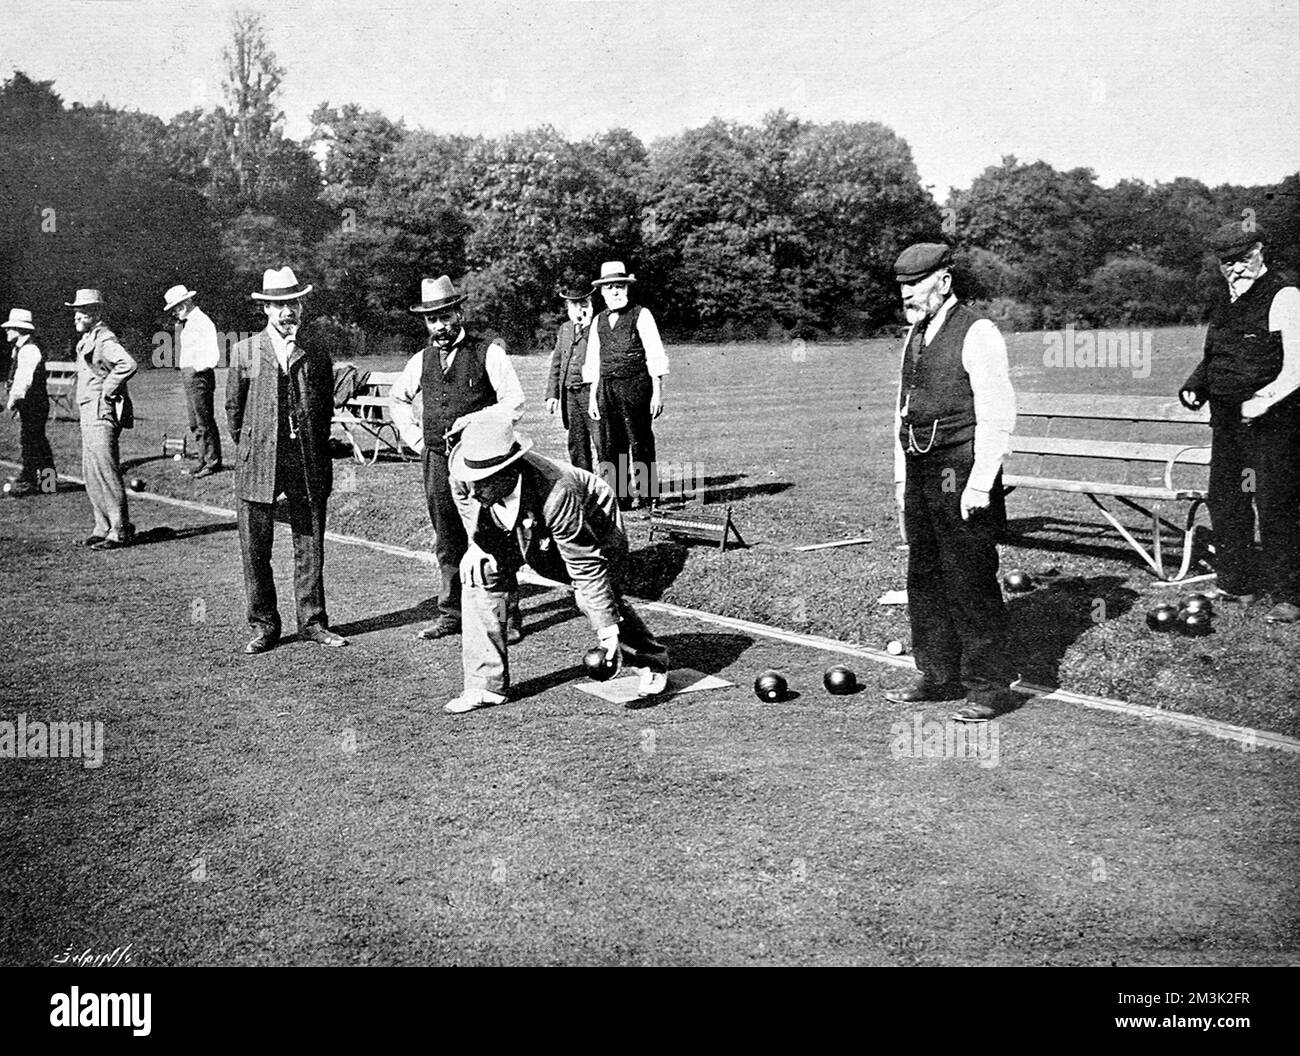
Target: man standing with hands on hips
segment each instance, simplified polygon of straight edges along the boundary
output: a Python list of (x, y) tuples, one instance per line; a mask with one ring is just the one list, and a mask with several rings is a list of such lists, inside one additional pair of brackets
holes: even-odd
[(960, 304), (952, 292), (951, 249), (943, 243), (918, 243), (905, 249), (894, 267), (910, 329), (904, 344), (896, 415), (895, 466), (896, 497), (909, 547), (907, 582), (909, 617), (919, 677), (912, 685), (885, 693), (888, 700), (903, 703), (966, 699), (952, 719), (964, 722), (985, 722), (1001, 712), (1014, 673), (1007, 654), (1007, 615), (998, 578), (997, 541), (1006, 522), (1000, 470), (1017, 416), (1004, 339), (993, 323)]
[(265, 271), (262, 290), (250, 296), (261, 303), (268, 322), (267, 328), (234, 346), (227, 384), (226, 409), (230, 431), (237, 448), (235, 494), (247, 600), (247, 619), (255, 634), (243, 651), (253, 656), (275, 648), (282, 634), (271, 562), (276, 496), (286, 496), (293, 542), (295, 594), (299, 640), (329, 647), (347, 646), (347, 639), (329, 630), (325, 600), (323, 571), (326, 506), (333, 485), (329, 440), (333, 410), (333, 367), (327, 352), (302, 346), (297, 340), (306, 297), (314, 287), (301, 285), (290, 267)]
[[(1228, 221), (1211, 236), (1208, 246), (1217, 256), (1228, 294), (1211, 312), (1202, 361), (1180, 389), (1180, 400), (1193, 411), (1209, 401), (1212, 442), (1208, 502), (1215, 542), (1216, 599), (1229, 604), (1250, 605), (1260, 593), (1269, 592), (1274, 603), (1264, 618), (1271, 623), (1300, 622), (1300, 289), (1264, 264), (1264, 233), (1254, 222)], [(1262, 551), (1256, 556), (1254, 541), (1257, 513)]]
[(216, 328), (212, 321), (194, 302), (195, 292), (181, 284), (166, 291), (164, 310), (173, 314), (177, 321), (176, 331), (178, 352), (177, 361), (185, 394), (189, 427), (198, 448), (199, 464), (193, 475), (197, 478), (211, 476), (222, 468), (220, 437), (214, 414), (215, 369), (219, 363), (220, 351)]
[(94, 531), (83, 543), (96, 551), (111, 550), (130, 545), (134, 539), (120, 463), (119, 433), (133, 427), (133, 409), (127, 383), (137, 370), (137, 364), (102, 320), (102, 296), (97, 289), (79, 289), (73, 302), (65, 302), (65, 306), (74, 310), (74, 327), (82, 335), (77, 344), (78, 392), (85, 486), (94, 514)]

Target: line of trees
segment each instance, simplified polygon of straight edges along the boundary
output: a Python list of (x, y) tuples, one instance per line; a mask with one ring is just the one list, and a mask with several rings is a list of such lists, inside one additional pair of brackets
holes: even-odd
[(903, 246), (918, 239), (948, 240), (958, 248), (958, 280), (965, 293), (1010, 328), (1178, 323), (1200, 320), (1218, 286), (1214, 262), (1203, 251), (1204, 236), (1227, 217), (1251, 218), (1272, 231), (1271, 261), (1293, 270), (1300, 261), (1300, 173), (1267, 187), (1206, 186), (1195, 179), (1099, 187), (1093, 172), (1004, 158), (940, 205), (922, 184), (906, 142), (875, 122), (814, 124), (777, 111), (755, 127), (718, 120), (646, 146), (625, 128), (570, 142), (549, 126), (493, 138), (417, 131), (353, 104), (318, 106), (305, 142), (287, 139), (276, 98), (285, 72), (268, 46), (260, 16), (237, 12), (225, 51), (222, 105), (187, 110), (168, 120), (103, 104), (65, 106), (52, 84), (15, 73), (0, 89), (0, 306), (29, 305), (49, 327), (74, 287), (99, 285), (110, 299), (113, 325), (140, 340), (163, 326), (161, 291), (176, 282), (189, 283), (225, 329), (259, 326), (248, 296), (265, 268), (288, 263), (317, 288), (312, 311), (345, 350), (407, 347), (421, 336), (406, 311), (424, 275), (450, 273), (470, 292), (475, 317), (507, 336), (519, 352), (543, 346), (556, 318), (555, 285), (567, 271), (594, 275), (602, 259), (624, 259), (644, 282), (640, 288), (668, 333), (695, 338), (856, 336), (893, 326), (899, 316), (890, 265)]

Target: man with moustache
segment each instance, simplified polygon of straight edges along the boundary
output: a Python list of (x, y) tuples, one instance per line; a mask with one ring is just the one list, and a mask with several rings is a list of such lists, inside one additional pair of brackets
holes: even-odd
[(194, 302), (196, 293), (182, 284), (170, 288), (164, 296), (164, 311), (172, 314), (177, 322), (177, 361), (185, 394), (189, 428), (198, 448), (199, 464), (193, 474), (196, 479), (207, 477), (221, 470), (222, 458), (220, 438), (214, 414), (215, 369), (220, 360), (220, 348), (216, 328), (212, 321)]
[(574, 466), (588, 471), (592, 469), (592, 437), (588, 414), (590, 387), (582, 378), (593, 311), (592, 284), (571, 280), (564, 283), (558, 293), (565, 303), (568, 319), (559, 329), (549, 365), (545, 404), (549, 415), (560, 413), (562, 425), (567, 430), (569, 461)]
[(623, 510), (630, 509), (635, 498), (638, 507), (650, 507), (658, 493), (656, 454), (652, 423), (663, 412), (663, 379), (670, 367), (654, 318), (647, 308), (630, 304), (630, 287), (637, 280), (620, 261), (603, 262), (600, 275), (594, 284), (600, 288), (605, 307), (591, 327), (582, 379), (592, 386), (588, 409), (590, 417), (599, 423), (598, 448), (602, 475), (610, 478)]
[(894, 267), (910, 329), (902, 353), (900, 389), (895, 417), (895, 492), (909, 549), (907, 585), (913, 648), (920, 676), (911, 685), (885, 693), (888, 700), (905, 703), (966, 699), (952, 719), (964, 722), (985, 722), (1004, 710), (1013, 671), (1007, 653), (1007, 615), (998, 578), (997, 540), (1006, 522), (1000, 471), (1016, 416), (1005, 342), (993, 322), (976, 315), (952, 294), (951, 248), (941, 243), (916, 243), (902, 252)]
[(27, 494), (36, 490), (53, 491), (56, 485), (53, 455), (45, 430), (49, 407), (44, 356), (34, 339), (34, 324), (30, 310), (16, 308), (11, 310), (3, 328), (13, 359), (7, 403), (7, 409), (20, 419), (20, 473), (10, 481), (13, 494)]
[(267, 328), (234, 346), (227, 383), (226, 409), (230, 433), (237, 447), (235, 493), (247, 602), (247, 618), (254, 635), (243, 651), (252, 656), (274, 649), (281, 637), (281, 622), (271, 564), (275, 500), (282, 493), (286, 498), (293, 542), (296, 609), (299, 640), (329, 647), (347, 646), (347, 639), (329, 630), (323, 572), (326, 505), (333, 484), (329, 441), (333, 408), (333, 371), (329, 353), (299, 344), (298, 333), (304, 310), (304, 298), (314, 287), (301, 285), (290, 267), (264, 271), (263, 289), (250, 295), (263, 306)]
[[(390, 391), (391, 414), (405, 443), (421, 455), (426, 502), (435, 535), (435, 553), (440, 572), (436, 620), (416, 634), (420, 639), (429, 640), (460, 634), (462, 626), (460, 564), (469, 543), (452, 494), (448, 473), (449, 442), (470, 423), (488, 411), (507, 414), (512, 423), (521, 417), (526, 397), (502, 344), (465, 331), (462, 295), (457, 292), (448, 275), (422, 280), (421, 302), (409, 310), (423, 317), (428, 337), (428, 346), (413, 355)], [(507, 633), (512, 643), (523, 637), (516, 593), (511, 598)], [(418, 394), (422, 397), (422, 412), (417, 416), (413, 403)]]
[(75, 352), (78, 365), (78, 393), (85, 487), (92, 506), (95, 527), (83, 544), (98, 552), (129, 546), (134, 540), (134, 528), (129, 518), (125, 486), (122, 477), (119, 442), (121, 430), (133, 428), (133, 408), (127, 383), (137, 370), (137, 364), (102, 320), (103, 298), (97, 289), (79, 289), (73, 302), (65, 302), (65, 306), (74, 310), (74, 326), (81, 335)]
[[(1214, 533), (1218, 601), (1245, 606), (1254, 602), (1259, 593), (1268, 592), (1275, 603), (1265, 616), (1270, 623), (1300, 622), (1300, 290), (1264, 263), (1265, 232), (1251, 222), (1229, 221), (1212, 234), (1208, 247), (1216, 254), (1228, 295), (1212, 310), (1201, 362), (1179, 391), (1181, 401), (1192, 410), (1210, 404), (1212, 451), (1207, 503)], [(1257, 556), (1253, 539), (1257, 515), (1262, 549)]]

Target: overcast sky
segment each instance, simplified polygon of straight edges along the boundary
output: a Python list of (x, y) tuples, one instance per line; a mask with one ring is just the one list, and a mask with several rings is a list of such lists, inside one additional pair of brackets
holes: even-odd
[(1190, 175), (1209, 183), (1269, 184), (1300, 168), (1300, 0), (1047, 0), (1041, 3), (970, 0), (638, 0), (343, 0), (253, 0), (239, 5), (205, 0), (0, 0), (0, 78), (20, 69), (36, 79), (53, 80), (66, 103), (98, 101), (169, 117), (195, 104), (218, 104), (229, 13), (237, 6), (261, 11), (285, 76), (281, 99), (289, 136), (303, 137), (316, 104), (354, 102), (429, 130), (495, 134), (549, 123), (572, 139), (622, 125), (648, 141), (720, 117), (752, 124), (777, 107), (814, 121), (879, 120), (907, 139), (924, 182), (941, 198), (1008, 154), (1061, 167), (1091, 166), (1105, 185), (1128, 176), (1152, 181)]

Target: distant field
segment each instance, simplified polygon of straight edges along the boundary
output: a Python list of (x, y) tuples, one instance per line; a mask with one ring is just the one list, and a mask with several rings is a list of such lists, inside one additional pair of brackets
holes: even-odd
[[(706, 479), (710, 504), (728, 504), (751, 550), (719, 554), (708, 548), (648, 542), (644, 522), (632, 521), (641, 595), (871, 645), (908, 637), (905, 611), (874, 604), (883, 591), (904, 584), (905, 554), (897, 549), (898, 532), (892, 497), (891, 420), (897, 369), (897, 341), (876, 340), (834, 344), (673, 345), (664, 414), (656, 428), (661, 461), (689, 465)], [(1003, 568), (1061, 569), (1062, 584), (1011, 600), (1015, 652), (1025, 679), (1294, 734), (1300, 733), (1296, 707), (1300, 662), (1296, 630), (1269, 626), (1256, 614), (1220, 616), (1213, 637), (1192, 641), (1149, 634), (1144, 624), (1145, 610), (1174, 592), (1156, 587), (1149, 573), (1083, 498), (1021, 491), (1007, 500), (1013, 544), (1003, 548)], [(416, 465), (383, 461), (372, 468), (339, 459), (329, 521), (335, 530), (425, 549), (432, 543)], [(1024, 390), (1171, 395), (1201, 353), (1200, 329), (1158, 330), (1148, 377), (1129, 369), (1066, 369), (1044, 366), (1044, 335), (1023, 333), (1009, 339), (1015, 385)], [(184, 410), (178, 378), (170, 372), (149, 371), (134, 383), (140, 425), (125, 437), (124, 453), (157, 491), (229, 506), (229, 475), (195, 483), (157, 455), (161, 435), (184, 432)], [(564, 455), (559, 421), (544, 415), (545, 356), (513, 359), (530, 401), (523, 424), (545, 454)], [(50, 431), (62, 468), (79, 472), (77, 428), (73, 423), (51, 423)], [(865, 535), (873, 544), (801, 554), (791, 546)], [(6, 419), (0, 426), (0, 450), (14, 457), (17, 429)], [(369, 359), (365, 369), (396, 369), (401, 359)], [(1094, 621), (1096, 599), (1104, 601), (1107, 619)], [(1140, 537), (1148, 528), (1135, 514), (1129, 522)]]

